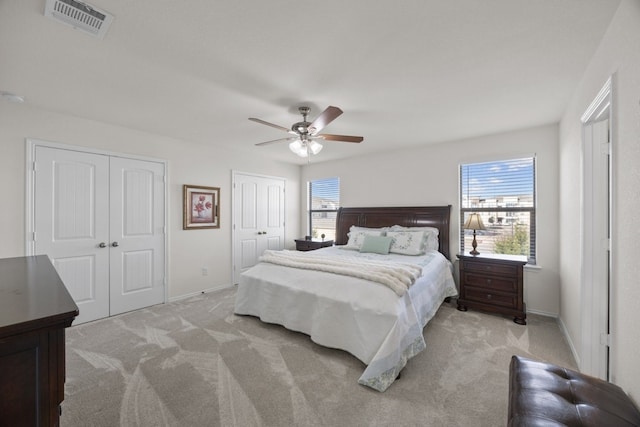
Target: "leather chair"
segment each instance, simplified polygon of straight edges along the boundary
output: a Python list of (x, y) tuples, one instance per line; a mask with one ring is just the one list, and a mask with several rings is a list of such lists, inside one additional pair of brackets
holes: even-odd
[(513, 355), (511, 360), (510, 369), (508, 427), (596, 426), (600, 427), (627, 426), (640, 426), (640, 413), (626, 393), (617, 385), (558, 366)]

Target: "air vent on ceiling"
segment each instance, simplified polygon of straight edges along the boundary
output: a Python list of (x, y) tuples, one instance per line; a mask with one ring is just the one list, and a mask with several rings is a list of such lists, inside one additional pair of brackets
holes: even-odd
[(106, 33), (110, 25), (113, 20), (113, 16), (106, 12), (84, 3), (74, 0), (47, 0), (45, 10), (45, 15), (71, 26), (77, 29), (102, 39)]

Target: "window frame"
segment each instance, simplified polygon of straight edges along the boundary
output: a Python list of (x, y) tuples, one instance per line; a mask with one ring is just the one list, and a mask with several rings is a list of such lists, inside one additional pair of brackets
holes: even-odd
[[(340, 207), (340, 177), (336, 176), (337, 177), (331, 177), (323, 178), (312, 180), (307, 182), (308, 208), (308, 226), (307, 231), (309, 236), (312, 236), (313, 230), (313, 214), (316, 213), (325, 213), (325, 214), (333, 212), (337, 213)], [(313, 209), (313, 197), (312, 186), (314, 182), (323, 181), (327, 181), (330, 180), (337, 180), (337, 194), (338, 198), (337, 205), (335, 209)], [(336, 228), (336, 224), (334, 224), (334, 235)]]
[[(528, 229), (529, 237), (529, 254), (527, 257), (527, 263), (531, 265), (536, 265), (537, 261), (537, 173), (538, 161), (537, 157), (534, 153), (533, 155), (515, 156), (507, 158), (491, 159), (480, 161), (460, 163), (458, 172), (459, 182), (458, 188), (459, 194), (460, 236), (459, 246), (461, 254), (465, 252), (465, 234), (465, 230), (463, 226), (465, 221), (465, 214), (474, 213), (516, 213), (529, 212), (529, 225)], [(505, 206), (495, 207), (463, 207), (463, 167), (471, 165), (477, 165), (489, 163), (505, 163), (524, 159), (528, 160), (532, 160), (532, 207), (509, 207), (505, 202)]]

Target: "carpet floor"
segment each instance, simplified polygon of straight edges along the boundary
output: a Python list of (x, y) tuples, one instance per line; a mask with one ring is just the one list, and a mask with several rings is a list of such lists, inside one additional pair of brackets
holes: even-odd
[(365, 366), (349, 353), (316, 345), (304, 334), (289, 331), (278, 325), (265, 324), (253, 317), (233, 315), (235, 287), (72, 327), (67, 330), (67, 364), (65, 393), (61, 421), (62, 426), (358, 426), (505, 426), (507, 413), (508, 369), (511, 355), (516, 354), (576, 369), (574, 359), (555, 319), (529, 314), (526, 326), (517, 325), (509, 318), (473, 311), (459, 312), (453, 303), (445, 303), (424, 330), (427, 349), (409, 361), (400, 378), (383, 394), (356, 383)]

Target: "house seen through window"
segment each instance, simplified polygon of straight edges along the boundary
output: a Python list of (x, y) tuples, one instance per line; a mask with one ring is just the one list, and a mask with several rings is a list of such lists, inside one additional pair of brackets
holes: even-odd
[(309, 235), (315, 239), (321, 239), (324, 233), (324, 240), (335, 240), (336, 222), (338, 208), (340, 207), (340, 183), (338, 177), (334, 177), (310, 181), (308, 185), (309, 202), (308, 200), (309, 212)]
[(479, 213), (485, 229), (476, 231), (477, 251), (486, 254), (510, 254), (527, 256), (529, 264), (535, 264), (536, 254), (536, 226), (535, 157), (490, 162), (465, 164), (460, 165), (460, 243), (462, 252), (467, 253), (472, 249), (473, 230), (465, 230), (463, 226), (471, 213)]

